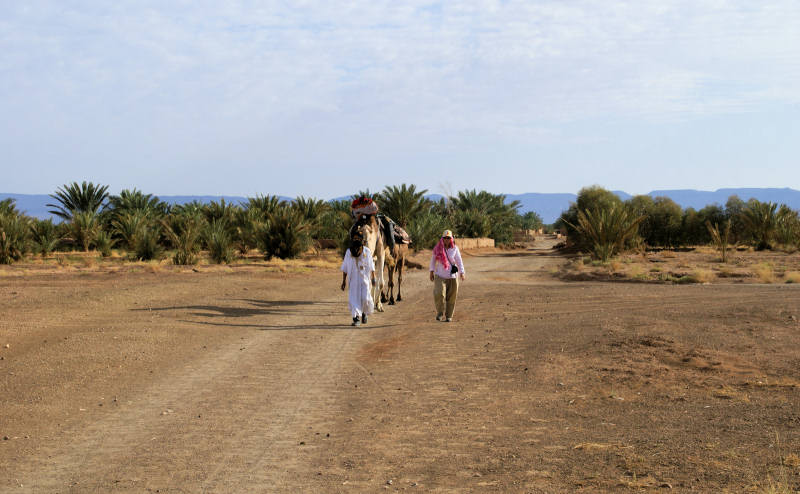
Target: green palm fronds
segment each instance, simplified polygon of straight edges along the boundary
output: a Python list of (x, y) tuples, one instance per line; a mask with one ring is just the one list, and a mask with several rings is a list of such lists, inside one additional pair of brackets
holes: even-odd
[(207, 224), (205, 235), (205, 242), (209, 252), (209, 255), (213, 262), (220, 264), (224, 263), (228, 264), (234, 260), (234, 252), (233, 241), (225, 219), (214, 219)]
[(266, 260), (276, 257), (283, 259), (296, 258), (306, 251), (310, 245), (311, 239), (310, 234), (311, 226), (299, 212), (285, 207), (271, 215), (268, 222), (258, 229), (257, 236), (258, 247), (264, 255)]
[(57, 189), (56, 193), (49, 196), (57, 201), (57, 204), (48, 204), (45, 206), (57, 208), (53, 210), (49, 210), (50, 213), (66, 220), (71, 220), (76, 213), (89, 213), (96, 214), (103, 205), (103, 203), (109, 195), (107, 192), (108, 186), (103, 186), (84, 181), (81, 185), (74, 181), (72, 184), (67, 184)]
[(776, 236), (778, 226), (782, 212), (779, 215), (778, 204), (770, 202), (761, 202), (757, 200), (750, 200), (741, 213), (741, 220), (745, 227), (750, 233), (756, 244), (756, 250), (771, 249)]
[(593, 257), (604, 262), (608, 261), (611, 257), (622, 250), (627, 240), (636, 234), (640, 223), (644, 220), (645, 216), (636, 216), (623, 206), (612, 205), (608, 207), (591, 210), (582, 210), (578, 211), (577, 225), (571, 225), (590, 241)]
[(399, 225), (404, 228), (409, 224), (412, 219), (426, 210), (430, 207), (430, 202), (424, 196), (428, 189), (417, 190), (415, 185), (407, 185), (404, 183), (400, 186), (387, 186), (378, 196), (378, 201), (382, 212), (393, 219)]
[(193, 214), (172, 215), (168, 220), (162, 220), (161, 224), (164, 230), (165, 235), (173, 247), (176, 251), (173, 257), (173, 263), (177, 265), (191, 265), (196, 264), (198, 258), (205, 220), (201, 214), (198, 212)]
[(50, 219), (45, 220), (34, 220), (30, 226), (33, 251), (44, 257), (54, 251), (61, 240), (60, 228)]
[(101, 231), (101, 225), (97, 213), (93, 211), (79, 211), (73, 213), (72, 217), (67, 226), (68, 235), (74, 243), (82, 248), (84, 252), (88, 252), (90, 247), (94, 243), (96, 235)]
[(142, 211), (151, 216), (156, 217), (162, 217), (166, 215), (169, 209), (168, 205), (157, 197), (150, 194), (145, 194), (135, 188), (131, 190), (127, 189), (121, 191), (119, 195), (113, 195), (109, 197), (108, 207), (117, 215), (127, 212), (138, 211)]
[(28, 218), (22, 215), (5, 213), (0, 215), (0, 264), (9, 264), (22, 258), (28, 250), (29, 244), (29, 225)]

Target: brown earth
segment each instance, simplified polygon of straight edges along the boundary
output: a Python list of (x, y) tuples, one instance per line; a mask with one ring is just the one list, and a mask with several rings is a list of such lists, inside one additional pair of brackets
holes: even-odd
[[(592, 492), (789, 492), (800, 488), (800, 286), (789, 284), (738, 284), (688, 285), (560, 281), (556, 272), (568, 261), (549, 250), (552, 241), (539, 239), (540, 249), (464, 253), (469, 278), (462, 285), (454, 323), (435, 322), (427, 270), (410, 270), (403, 286), (404, 301), (371, 318), (367, 327), (351, 328), (338, 271), (329, 262), (311, 270), (269, 270), (257, 264), (232, 267), (107, 269), (89, 263), (77, 270), (0, 267), (0, 492), (497, 492), (529, 493)], [(415, 259), (427, 265), (426, 252)]]

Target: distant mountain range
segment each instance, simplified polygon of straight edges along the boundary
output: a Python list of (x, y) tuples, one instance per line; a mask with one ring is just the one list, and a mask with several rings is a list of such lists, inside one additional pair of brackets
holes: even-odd
[[(800, 209), (800, 191), (789, 188), (727, 188), (714, 191), (703, 191), (690, 189), (678, 190), (656, 190), (645, 194), (652, 197), (667, 196), (683, 207), (699, 209), (711, 204), (724, 205), (730, 196), (735, 195), (745, 201), (754, 198), (763, 202), (773, 202), (786, 205), (794, 209)], [(540, 215), (545, 223), (553, 223), (577, 198), (577, 194), (567, 193), (526, 193), (524, 194), (506, 194), (507, 201), (517, 200), (521, 203), (520, 212), (534, 211)], [(17, 208), (31, 216), (45, 219), (52, 217), (46, 204), (55, 202), (49, 195), (36, 195), (0, 193), (0, 200), (11, 198), (15, 199)], [(228, 202), (236, 203), (247, 202), (247, 198), (238, 196), (158, 196), (161, 200), (171, 204), (182, 204), (196, 200), (202, 202), (218, 201), (223, 198)], [(633, 196), (623, 191), (614, 191), (621, 199), (626, 200)], [(435, 200), (441, 199), (441, 195), (432, 194), (426, 197)], [(286, 201), (294, 198), (279, 196)], [(335, 199), (350, 199), (348, 196)]]

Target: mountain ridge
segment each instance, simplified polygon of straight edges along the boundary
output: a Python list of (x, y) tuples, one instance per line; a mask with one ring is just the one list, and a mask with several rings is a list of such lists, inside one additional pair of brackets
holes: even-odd
[[(714, 191), (707, 191), (692, 189), (677, 189), (655, 190), (643, 195), (654, 197), (666, 196), (673, 200), (683, 208), (699, 209), (712, 204), (724, 205), (730, 196), (735, 195), (745, 201), (752, 198), (764, 202), (773, 202), (786, 205), (793, 209), (800, 209), (800, 191), (788, 188), (721, 188)], [(552, 223), (578, 198), (576, 193), (551, 193), (531, 192), (520, 194), (505, 194), (507, 203), (516, 199), (521, 203), (520, 213), (534, 211), (541, 216), (545, 223)], [(56, 202), (53, 198), (46, 194), (26, 194), (0, 193), (0, 200), (8, 198), (15, 199), (17, 209), (31, 216), (43, 219), (54, 217), (48, 211), (46, 204)], [(182, 204), (196, 200), (202, 202), (218, 201), (224, 198), (227, 202), (238, 203), (247, 202), (247, 197), (227, 195), (165, 195), (158, 198), (170, 204)], [(624, 201), (634, 196), (623, 191), (612, 191)], [(430, 194), (426, 197), (437, 200), (443, 196), (437, 194)], [(277, 196), (283, 200), (293, 200), (293, 198), (285, 196)], [(349, 198), (348, 195), (329, 200)]]

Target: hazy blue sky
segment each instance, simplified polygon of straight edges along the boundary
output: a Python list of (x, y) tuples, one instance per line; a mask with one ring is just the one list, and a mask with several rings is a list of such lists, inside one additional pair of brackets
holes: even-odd
[(481, 187), (494, 192), (572, 192), (592, 183), (637, 194), (664, 188), (800, 187), (800, 1), (782, 1), (567, 1), (219, 1), (0, 1), (0, 192), (50, 193), (63, 183), (84, 180), (109, 184), (111, 192), (134, 187), (155, 194), (303, 195), (328, 198), (406, 181), (438, 193)]

